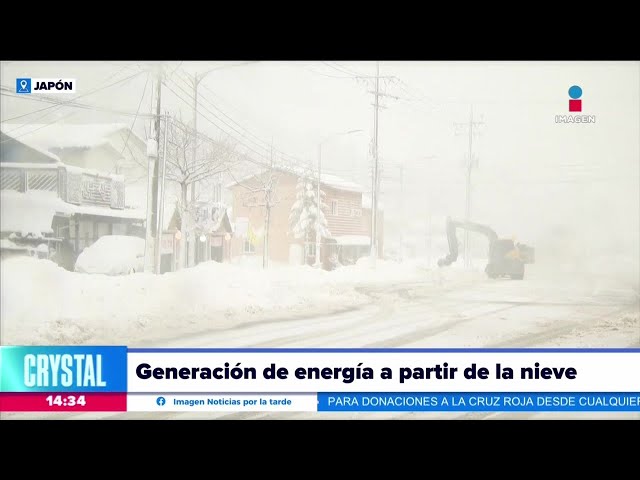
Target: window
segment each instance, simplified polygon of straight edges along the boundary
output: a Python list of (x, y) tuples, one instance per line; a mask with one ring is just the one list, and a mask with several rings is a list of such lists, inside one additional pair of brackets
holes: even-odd
[(75, 226), (71, 230), (69, 223), (65, 224), (66, 223), (60, 223), (56, 225), (55, 236), (58, 238), (74, 238), (75, 236)]
[(316, 244), (311, 242), (310, 242), (306, 244), (307, 256), (315, 256), (316, 250)]
[(104, 222), (100, 222), (96, 224), (97, 228), (97, 235), (96, 239), (111, 234), (111, 225), (108, 223)]
[(116, 223), (112, 225), (112, 234), (115, 235), (126, 235), (127, 233), (127, 228), (126, 224), (118, 223)]
[(212, 197), (213, 202), (221, 202), (222, 200), (222, 186), (220, 183), (216, 182), (213, 186), (213, 199)]
[(337, 215), (338, 213), (338, 204), (337, 200), (332, 200), (331, 203), (331, 215)]
[(256, 253), (255, 252), (255, 247), (248, 239), (244, 241), (243, 253), (248, 254)]
[(94, 224), (92, 221), (83, 219), (79, 221), (79, 245), (80, 251), (86, 247), (90, 246), (95, 240), (94, 228)]

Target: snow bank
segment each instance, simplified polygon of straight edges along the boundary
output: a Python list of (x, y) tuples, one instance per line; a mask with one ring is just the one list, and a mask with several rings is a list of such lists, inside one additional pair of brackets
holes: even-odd
[(306, 266), (275, 267), (266, 270), (245, 266), (207, 262), (196, 267), (162, 275), (140, 273), (122, 276), (95, 275), (65, 271), (53, 262), (24, 257), (6, 259), (2, 263), (1, 316), (3, 324), (3, 344), (134, 344), (155, 339), (178, 337), (182, 334), (227, 327), (246, 321), (284, 314), (301, 313), (352, 306), (364, 303), (369, 298), (356, 290), (357, 285), (424, 279), (425, 272), (415, 266), (378, 261), (375, 270), (366, 265), (356, 265), (329, 272)]

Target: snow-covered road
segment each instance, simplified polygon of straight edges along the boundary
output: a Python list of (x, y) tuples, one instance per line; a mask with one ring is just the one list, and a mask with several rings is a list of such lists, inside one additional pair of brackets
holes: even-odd
[[(371, 299), (366, 305), (341, 313), (275, 318), (160, 342), (142, 342), (135, 346), (176, 347), (486, 347), (640, 347), (639, 297), (636, 288), (611, 277), (588, 278), (567, 274), (544, 275), (533, 271), (525, 281), (492, 281), (479, 277), (469, 278), (461, 283), (434, 285), (433, 281), (368, 285), (357, 287)], [(3, 414), (4, 419), (34, 418), (181, 419), (344, 419), (511, 418), (566, 418), (566, 414), (434, 413), (271, 413), (250, 412), (230, 413), (131, 413), (43, 414)], [(608, 414), (576, 414), (571, 417), (612, 418)], [(614, 414), (613, 418), (640, 418), (639, 414)]]

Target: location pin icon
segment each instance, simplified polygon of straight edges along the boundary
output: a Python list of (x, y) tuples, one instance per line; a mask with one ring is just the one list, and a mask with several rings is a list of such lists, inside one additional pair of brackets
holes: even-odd
[(26, 80), (22, 80), (20, 81), (21, 89), (21, 90), (25, 90), (27, 85), (27, 84)]

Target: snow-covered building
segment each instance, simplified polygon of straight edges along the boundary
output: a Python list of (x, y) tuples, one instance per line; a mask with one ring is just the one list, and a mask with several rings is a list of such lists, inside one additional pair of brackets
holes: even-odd
[(76, 259), (83, 249), (102, 236), (111, 234), (144, 235), (144, 210), (127, 208), (125, 201), (125, 182), (122, 174), (72, 165), (64, 162), (60, 156), (48, 150), (46, 146), (26, 141), (15, 125), (3, 125), (3, 130), (0, 134), (0, 179), (1, 211), (0, 234), (3, 256), (14, 253), (29, 253), (42, 255), (46, 246), (48, 256), (66, 268), (72, 269)]
[(132, 126), (122, 123), (99, 123), (77, 124), (70, 123), (30, 124), (2, 123), (2, 131), (30, 147), (54, 154), (63, 164), (97, 171), (106, 174), (114, 174), (123, 176), (127, 191), (126, 206), (132, 208), (146, 209), (147, 189), (147, 171), (148, 159), (145, 141), (130, 128)]
[(56, 155), (64, 164), (98, 171), (108, 174), (116, 174), (123, 175), (129, 183), (146, 174), (147, 169), (146, 142), (130, 129), (130, 125), (118, 123), (101, 123), (79, 124), (63, 123), (41, 124), (25, 124), (3, 123), (2, 130), (14, 138), (18, 138), (22, 143)]
[[(173, 207), (171, 214), (164, 222), (168, 227), (164, 230), (161, 245), (161, 273), (178, 270), (180, 263), (179, 255), (184, 254), (183, 264), (190, 267), (206, 261), (224, 262), (230, 260), (233, 227), (230, 217), (230, 207), (220, 202), (200, 201), (193, 204), (192, 212), (182, 212), (177, 206)], [(185, 232), (184, 220), (182, 216), (190, 215), (190, 228)], [(188, 248), (183, 253), (179, 250), (188, 244), (193, 244), (194, 248)]]
[[(363, 188), (358, 184), (333, 175), (323, 174), (320, 182), (322, 214), (316, 217), (317, 191), (317, 178), (311, 174), (307, 177), (287, 170), (274, 170), (273, 191), (269, 195), (271, 205), (269, 219), (268, 251), (270, 261), (283, 264), (315, 263), (316, 248), (315, 227), (317, 223), (322, 234), (321, 247), (321, 261), (326, 267), (336, 260), (343, 264), (349, 264), (370, 253), (371, 210), (363, 204)], [(231, 190), (233, 199), (232, 208), (235, 231), (232, 241), (232, 256), (262, 256), (266, 225), (266, 195), (263, 173), (257, 173), (234, 182), (226, 187)], [(378, 254), (382, 256), (383, 246), (382, 214), (378, 214)], [(310, 202), (304, 201), (307, 195)]]

